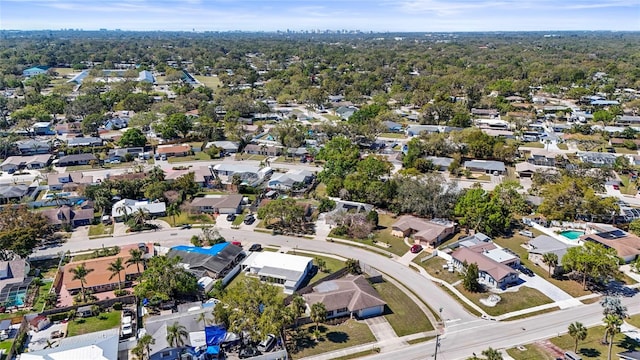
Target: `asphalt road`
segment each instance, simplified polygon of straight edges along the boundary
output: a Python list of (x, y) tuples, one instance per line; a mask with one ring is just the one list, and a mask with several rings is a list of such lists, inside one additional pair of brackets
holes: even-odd
[[(504, 348), (520, 345), (555, 336), (566, 331), (568, 325), (574, 321), (580, 321), (586, 326), (592, 326), (600, 323), (603, 316), (600, 305), (596, 303), (544, 314), (521, 320), (498, 322), (476, 318), (470, 314), (455, 300), (433, 283), (416, 272), (386, 257), (353, 246), (310, 239), (282, 236), (274, 236), (264, 233), (240, 230), (220, 229), (221, 234), (227, 238), (242, 241), (243, 245), (254, 243), (330, 253), (360, 260), (399, 280), (434, 309), (443, 308), (443, 317), (446, 321), (445, 333), (442, 339), (437, 359), (464, 359), (489, 347)], [(166, 246), (189, 243), (187, 239), (201, 231), (197, 229), (185, 230), (167, 229), (155, 232), (92, 240), (74, 240), (59, 246), (36, 251), (35, 256), (49, 255), (68, 250), (74, 252), (103, 246), (123, 245), (141, 242), (158, 242)], [(393, 358), (407, 360), (433, 358), (435, 343), (431, 341), (410, 346), (394, 351), (368, 357), (372, 359), (386, 359)], [(640, 313), (640, 305), (635, 297), (623, 298), (631, 313)]]

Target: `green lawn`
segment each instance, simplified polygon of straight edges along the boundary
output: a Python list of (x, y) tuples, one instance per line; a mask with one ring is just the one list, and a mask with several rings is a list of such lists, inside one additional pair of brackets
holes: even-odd
[(380, 137), (389, 138), (393, 138), (404, 139), (406, 138), (405, 134), (401, 133), (382, 133), (378, 136)]
[(244, 214), (240, 214), (236, 216), (236, 217), (232, 223), (233, 226), (239, 226), (244, 220), (245, 215)]
[(478, 293), (473, 293), (464, 289), (462, 285), (458, 285), (456, 288), (466, 297), (480, 307), (489, 315), (496, 316), (541, 305), (547, 304), (552, 302), (552, 300), (538, 290), (523, 286), (516, 292), (507, 292), (499, 294), (501, 301), (494, 307), (488, 307), (482, 304), (479, 300), (486, 298), (491, 294), (490, 292)]
[(56, 276), (59, 262), (60, 262), (60, 258), (51, 258), (53, 259), (41, 260), (31, 262), (31, 270), (40, 269), (40, 275), (45, 279), (49, 278), (52, 279)]
[(557, 146), (559, 149), (564, 150), (568, 150), (568, 145), (565, 143), (558, 143)]
[(4, 350), (4, 355), (2, 355), (1, 354), (0, 359), (4, 359), (7, 355), (14, 341), (13, 339), (6, 339), (8, 340), (1, 341), (0, 344), (0, 350)]
[(633, 150), (620, 146), (622, 147), (614, 147), (616, 153), (623, 154), (638, 154), (638, 152), (637, 150)]
[(482, 175), (475, 176), (471, 179), (474, 179), (480, 181), (489, 181), (491, 180), (491, 176), (486, 174), (482, 174)]
[(414, 263), (422, 267), (431, 275), (452, 284), (456, 282), (461, 279), (460, 274), (456, 271), (450, 272), (442, 266), (448, 264), (446, 260), (440, 257), (436, 256), (426, 261), (422, 262), (420, 260), (421, 256), (419, 256), (414, 259)]
[(391, 235), (392, 225), (398, 220), (390, 215), (384, 214), (379, 214), (379, 221), (378, 228), (376, 231), (376, 235), (375, 240), (382, 243), (389, 244), (389, 247), (381, 246), (377, 246), (383, 249), (393, 253), (400, 256), (404, 255), (408, 250), (409, 252), (409, 247), (405, 244), (404, 239)]
[(211, 160), (211, 157), (205, 152), (200, 151), (202, 152), (197, 152), (193, 155), (178, 157), (171, 157), (167, 158), (168, 163), (172, 163), (170, 164), (177, 163), (185, 162), (198, 161), (202, 161)]
[(544, 148), (545, 146), (546, 145), (540, 142), (527, 142), (522, 144), (522, 147), (527, 148)]
[(175, 216), (175, 224), (174, 221), (173, 216), (169, 216), (159, 217), (158, 219), (166, 222), (173, 226), (178, 226), (182, 224), (215, 224), (215, 220), (211, 215), (205, 214), (190, 214), (183, 212)]
[(333, 121), (337, 121), (341, 120), (341, 117), (336, 115), (326, 114), (322, 114), (323, 117), (329, 120)]
[(113, 230), (114, 226), (113, 224), (109, 225), (106, 225), (101, 223), (97, 225), (91, 225), (89, 228), (89, 237), (101, 236), (105, 235), (109, 235), (113, 234)]
[(385, 308), (385, 317), (392, 327), (398, 336), (403, 336), (416, 333), (429, 331), (435, 329), (426, 316), (416, 303), (411, 300), (407, 295), (393, 284), (388, 282), (381, 282), (383, 283), (372, 284), (382, 298), (388, 304)]
[(630, 324), (636, 327), (640, 327), (640, 314), (636, 315), (634, 315), (626, 319), (625, 321)]
[(194, 79), (195, 78), (200, 82), (206, 86), (214, 90), (222, 85), (222, 84), (218, 77), (216, 76), (210, 76), (194, 75)]
[(79, 171), (91, 170), (95, 169), (93, 166), (89, 165), (77, 165), (75, 166), (69, 166), (65, 168), (67, 173), (68, 172)]
[(49, 292), (53, 284), (53, 281), (45, 281), (47, 282), (43, 282), (43, 284), (39, 289), (38, 296), (35, 301), (35, 302), (32, 306), (35, 310), (39, 312), (42, 311), (45, 304), (45, 297)]
[(517, 348), (513, 348), (507, 349), (507, 354), (517, 360), (554, 360), (555, 357), (547, 353), (543, 349), (539, 347), (535, 344), (528, 344), (524, 346), (525, 350), (524, 351)]
[(547, 268), (536, 265), (528, 259), (528, 251), (520, 245), (529, 241), (529, 238), (517, 234), (509, 238), (499, 237), (492, 239), (495, 243), (503, 247), (508, 248), (516, 253), (520, 258), (522, 264), (534, 271), (535, 274), (542, 277), (546, 280), (557, 286), (569, 294), (574, 297), (578, 297), (591, 294), (591, 292), (584, 290), (582, 286), (579, 282), (571, 280), (565, 277), (557, 279), (549, 276)]
[(318, 271), (314, 277), (310, 279), (309, 284), (310, 284), (344, 267), (345, 267), (345, 262), (341, 260), (330, 257), (321, 256), (300, 251), (291, 250), (288, 254), (295, 254), (303, 256), (308, 256), (314, 258), (314, 265), (317, 265), (316, 258), (324, 260), (325, 264), (325, 272)]
[[(587, 338), (579, 343), (577, 354), (581, 355), (583, 359), (606, 359), (608, 352), (608, 345), (601, 344), (604, 333), (604, 326), (596, 326), (598, 327), (589, 328)], [(622, 334), (615, 335), (612, 352), (612, 356), (620, 352), (628, 350), (639, 350), (640, 344), (634, 340), (629, 338)], [(550, 339), (551, 342), (563, 349), (573, 350), (574, 346), (574, 339), (567, 335), (561, 336)]]
[(103, 313), (97, 316), (86, 318), (78, 318), (68, 323), (67, 333), (67, 337), (96, 332), (118, 327), (120, 324), (120, 311), (112, 311)]
[(630, 184), (630, 176), (628, 175), (623, 174), (619, 174), (619, 176), (621, 180), (620, 192), (624, 194), (632, 195), (636, 195), (637, 191), (636, 185), (632, 182)]
[[(354, 320), (350, 320), (338, 325), (325, 325), (323, 324), (318, 327), (321, 334), (318, 341), (313, 340), (312, 333), (315, 328), (315, 324), (310, 324), (300, 327), (297, 335), (292, 334), (288, 337), (290, 353), (292, 359), (299, 359), (359, 345), (376, 342), (375, 338), (366, 324), (357, 322)], [(374, 345), (372, 343), (372, 351)]]

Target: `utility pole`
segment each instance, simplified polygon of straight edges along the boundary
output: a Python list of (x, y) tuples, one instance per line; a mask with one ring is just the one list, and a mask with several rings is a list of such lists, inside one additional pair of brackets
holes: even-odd
[(437, 354), (440, 344), (440, 340), (439, 338), (440, 334), (436, 334), (436, 343), (434, 356), (434, 360), (437, 360)]

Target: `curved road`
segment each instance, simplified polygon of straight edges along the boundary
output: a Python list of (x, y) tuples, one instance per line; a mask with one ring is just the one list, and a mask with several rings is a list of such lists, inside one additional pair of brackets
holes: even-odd
[[(360, 260), (399, 280), (434, 309), (443, 308), (443, 317), (447, 320), (444, 334), (441, 338), (438, 359), (464, 359), (489, 347), (498, 348), (507, 348), (555, 336), (566, 331), (569, 323), (579, 321), (588, 327), (600, 324), (603, 316), (601, 306), (596, 303), (544, 314), (520, 320), (501, 322), (479, 319), (471, 315), (456, 301), (432, 282), (413, 270), (391, 259), (354, 246), (296, 237), (278, 236), (257, 232), (242, 230), (220, 229), (220, 233), (228, 239), (240, 240), (245, 244), (254, 243), (329, 253)], [(179, 244), (188, 244), (191, 236), (200, 233), (198, 229), (184, 230), (168, 229), (155, 232), (91, 240), (86, 239), (69, 241), (61, 246), (36, 251), (34, 257), (57, 254), (61, 251), (75, 252), (103, 246), (124, 245), (142, 242), (158, 242), (165, 246), (173, 246)], [(367, 357), (367, 359), (385, 359), (394, 358), (406, 360), (430, 359), (434, 356), (435, 342), (430, 341)], [(631, 314), (640, 313), (640, 306), (634, 296), (622, 299)]]

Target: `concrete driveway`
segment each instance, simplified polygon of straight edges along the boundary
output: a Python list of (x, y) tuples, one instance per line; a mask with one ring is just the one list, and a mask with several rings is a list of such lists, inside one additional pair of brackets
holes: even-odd
[(572, 296), (553, 284), (541, 277), (537, 275), (530, 277), (520, 273), (519, 277), (522, 282), (518, 285), (510, 288), (507, 292), (518, 289), (523, 286), (529, 287), (537, 290), (544, 294), (553, 301), (559, 303), (560, 308), (565, 308), (581, 304), (579, 300), (573, 298)]

